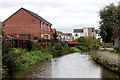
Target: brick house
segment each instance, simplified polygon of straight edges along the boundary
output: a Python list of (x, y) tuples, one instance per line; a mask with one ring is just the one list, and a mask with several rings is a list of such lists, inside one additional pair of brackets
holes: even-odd
[[(57, 36), (58, 34), (57, 40), (66, 41), (72, 41), (72, 33), (64, 33), (60, 31), (58, 31), (55, 29), (51, 29), (51, 36), (56, 30)], [(52, 36), (52, 38), (53, 38), (53, 37)]]
[(49, 22), (45, 20), (45, 19), (33, 12), (23, 8), (20, 8), (19, 10), (12, 15), (7, 19), (4, 21), (3, 32), (4, 30), (4, 36), (11, 35), (17, 35), (15, 34), (19, 35), (20, 40), (21, 39), (25, 39), (27, 38), (28, 40), (28, 37), (30, 41), (38, 40), (37, 41), (42, 38), (45, 39), (51, 39), (51, 28), (52, 24)]
[(56, 31), (58, 36), (57, 38), (58, 40), (62, 40), (63, 33), (60, 31)]
[(83, 30), (85, 36), (89, 37), (93, 37), (94, 36), (95, 38), (95, 28), (93, 27), (87, 27), (83, 28), (84, 32)]
[(63, 33), (63, 40), (68, 41), (72, 41), (72, 33)]

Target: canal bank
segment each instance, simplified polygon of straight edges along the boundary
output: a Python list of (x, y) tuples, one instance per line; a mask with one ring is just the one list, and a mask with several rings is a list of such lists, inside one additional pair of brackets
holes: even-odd
[(51, 59), (51, 61), (40, 64), (38, 64), (27, 70), (23, 71), (13, 71), (11, 74), (11, 78), (117, 78), (119, 75), (112, 71), (107, 69), (100, 65), (95, 62), (88, 53), (84, 52), (84, 53), (79, 52), (81, 53), (73, 53), (69, 54), (59, 57)]
[(98, 63), (107, 68), (108, 69), (109, 69), (115, 72), (116, 73), (120, 74), (120, 63), (119, 65), (120, 59), (119, 60), (120, 56), (120, 55), (111, 53), (110, 50), (106, 50), (108, 51), (100, 51), (94, 52), (96, 51), (91, 51), (90, 54), (93, 59), (94, 60)]

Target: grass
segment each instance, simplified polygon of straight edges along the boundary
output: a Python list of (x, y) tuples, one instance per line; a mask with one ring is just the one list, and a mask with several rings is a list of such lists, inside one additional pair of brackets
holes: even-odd
[(46, 60), (48, 60), (52, 58), (52, 55), (48, 54), (44, 52), (38, 51), (40, 50), (36, 51), (32, 51), (28, 52), (26, 50), (19, 48), (12, 48), (9, 53), (9, 55), (8, 53), (4, 59), (4, 64), (8, 65), (6, 66), (10, 68), (9, 69), (13, 70), (13, 69), (17, 70), (21, 69), (25, 69), (29, 68), (29, 67), (34, 65), (38, 63), (38, 62), (42, 62)]
[(120, 51), (113, 50), (113, 51), (110, 52), (117, 54), (120, 54)]

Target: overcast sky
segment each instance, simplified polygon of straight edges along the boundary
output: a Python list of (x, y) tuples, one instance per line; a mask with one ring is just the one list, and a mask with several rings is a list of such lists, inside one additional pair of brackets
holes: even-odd
[(52, 27), (53, 28), (55, 28), (60, 31), (65, 32), (73, 32), (73, 29), (87, 27), (96, 27), (94, 28), (98, 29), (99, 19), (100, 21), (98, 14), (99, 16), (98, 12), (106, 5), (113, 3), (117, 5), (119, 1), (120, 0), (0, 0), (0, 20), (3, 21), (13, 14), (14, 13), (19, 9), (22, 7), (29, 10), (34, 12), (36, 13), (48, 21), (53, 24)]

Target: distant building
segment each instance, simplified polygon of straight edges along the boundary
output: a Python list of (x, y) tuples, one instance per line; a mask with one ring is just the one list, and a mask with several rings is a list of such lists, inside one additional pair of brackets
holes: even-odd
[(72, 41), (72, 33), (63, 33), (63, 37), (64, 36), (62, 40), (68, 41)]
[(74, 38), (74, 39), (78, 38), (82, 36), (84, 36), (83, 29), (74, 29), (74, 34), (73, 32)]
[(93, 27), (85, 27), (82, 29), (74, 29), (73, 35), (74, 34), (73, 36), (75, 40), (76, 39), (83, 36), (90, 37), (95, 37), (95, 38), (100, 40), (102, 42), (101, 36), (99, 34), (100, 31), (99, 30), (95, 30), (95, 28)]
[[(72, 33), (64, 33), (60, 31), (58, 31), (55, 29), (51, 29), (51, 34), (52, 36), (54, 32), (55, 34), (55, 30), (58, 36), (57, 39), (63, 41), (72, 41)], [(52, 38), (53, 40), (53, 35)]]
[(62, 40), (63, 36), (62, 38), (63, 34), (61, 31), (56, 31), (57, 35), (58, 35), (57, 39), (60, 40)]
[(15, 36), (16, 34), (19, 35), (20, 38), (24, 39), (28, 38), (28, 40), (33, 41), (38, 41), (38, 40), (43, 38), (44, 39), (49, 39), (50, 41), (51, 37), (51, 28), (52, 24), (40, 16), (33, 12), (23, 8), (20, 9), (12, 15), (10, 17), (4, 21), (3, 32), (4, 30), (4, 36), (11, 36), (11, 35)]
[(93, 27), (86, 27), (82, 29), (74, 29), (74, 34), (73, 32), (74, 36), (74, 39), (81, 37), (81, 36), (92, 37), (94, 36), (95, 38), (95, 28)]
[(86, 37), (95, 37), (95, 28), (93, 27), (85, 27), (84, 29), (83, 27), (83, 32)]

